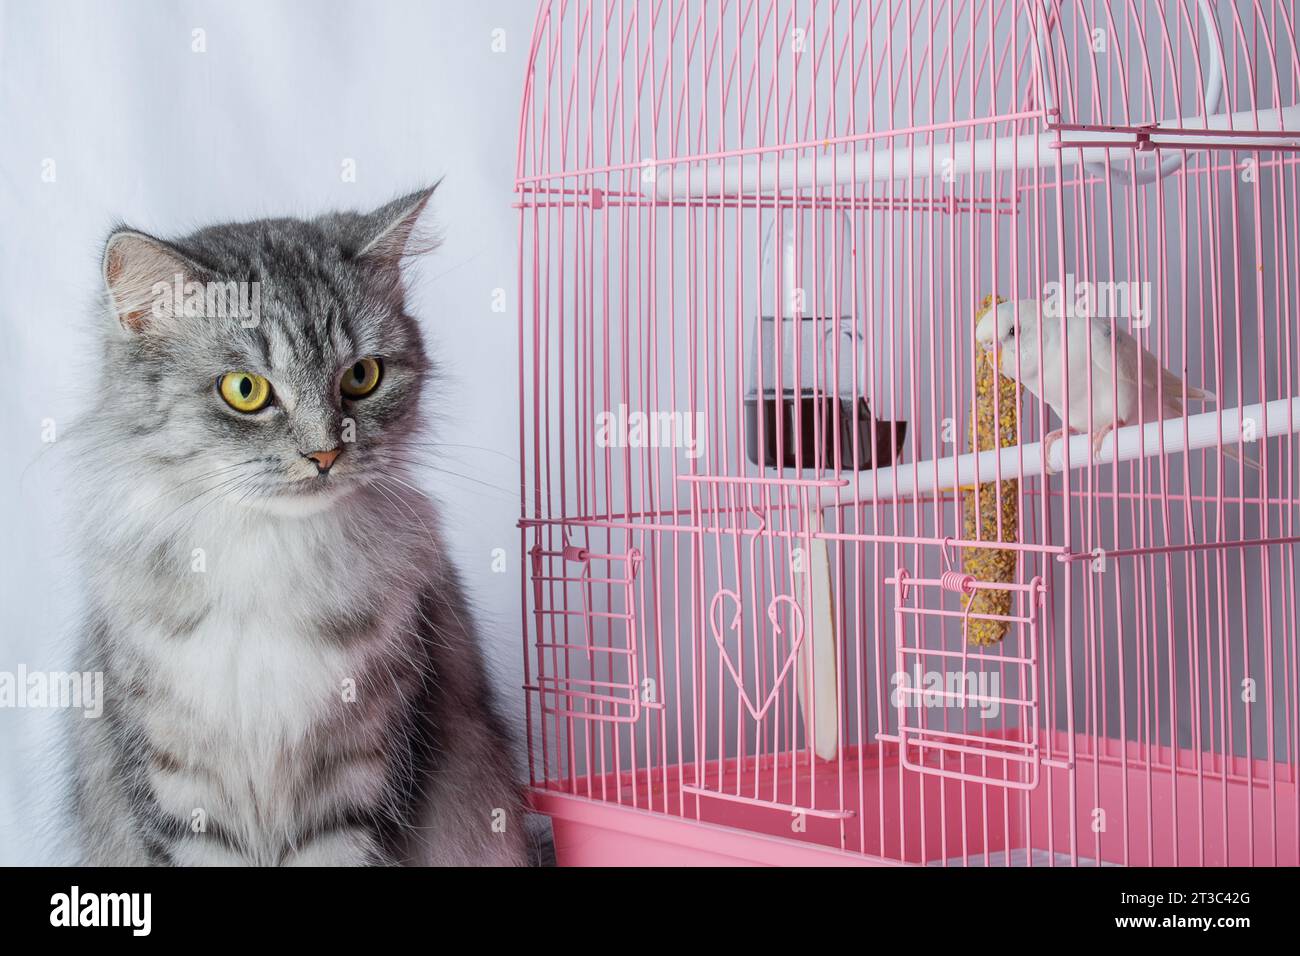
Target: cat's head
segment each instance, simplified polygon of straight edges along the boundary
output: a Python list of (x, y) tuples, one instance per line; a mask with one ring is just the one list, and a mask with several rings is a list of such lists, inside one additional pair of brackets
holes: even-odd
[(103, 272), (112, 316), (105, 324), (104, 380), (96, 416), (98, 452), (190, 485), (195, 493), (286, 513), (316, 512), (359, 486), (401, 469), (418, 429), (421, 388), (430, 366), (416, 321), (405, 313), (399, 262), (416, 251), (415, 225), (432, 192), (429, 188), (404, 197), (367, 214), (335, 213), (311, 220), (271, 219), (209, 227), (179, 239), (162, 240), (126, 227), (113, 230), (103, 252)]

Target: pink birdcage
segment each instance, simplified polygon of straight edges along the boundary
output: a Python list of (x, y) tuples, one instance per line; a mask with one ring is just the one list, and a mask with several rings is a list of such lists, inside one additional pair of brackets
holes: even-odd
[(518, 162), (523, 619), (532, 806), (552, 818), (560, 863), (736, 862), (963, 865), (1300, 864), (1300, 622), (1295, 544), (1300, 541), (1296, 430), (1300, 428), (1300, 58), (1291, 0), (556, 0), (540, 5), (526, 74)]

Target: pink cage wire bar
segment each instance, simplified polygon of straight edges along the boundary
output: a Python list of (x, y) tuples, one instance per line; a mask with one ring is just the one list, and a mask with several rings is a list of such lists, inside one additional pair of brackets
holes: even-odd
[[(556, 0), (540, 4), (526, 75), (518, 151), (521, 554), (530, 788), (534, 809), (552, 815), (560, 863), (780, 863), (896, 865), (1295, 865), (1300, 863), (1300, 671), (1297, 599), (1300, 257), (1300, 56), (1290, 0)], [(1042, 318), (1010, 377), (1022, 385), (1058, 353), (1063, 374), (1010, 402), (993, 389), (995, 420), (1013, 411), (1011, 440), (970, 447), (978, 403), (976, 313), (996, 296), (1021, 329), (1035, 309)], [(1099, 422), (1097, 409), (1119, 400), (1118, 348), (1103, 362), (1067, 334), (1075, 320), (1132, 337), (1160, 363), (1137, 371), (1138, 411)], [(1052, 444), (1052, 398), (1085, 400), (1086, 432)], [(973, 554), (1000, 554), (1012, 572), (992, 580), (969, 571)], [(1042, 309), (1050, 290), (1075, 294), (1075, 312)], [(980, 619), (1003, 635), (984, 645), (967, 640)], [(996, 515), (996, 534), (969, 518), (969, 502)], [(1195, 386), (1219, 397), (1196, 407)]]

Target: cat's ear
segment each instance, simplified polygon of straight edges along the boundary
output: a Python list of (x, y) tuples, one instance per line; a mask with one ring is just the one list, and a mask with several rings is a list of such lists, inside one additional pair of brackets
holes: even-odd
[(201, 269), (170, 244), (129, 228), (118, 228), (110, 235), (104, 249), (102, 265), (103, 275), (111, 306), (123, 328), (132, 333), (139, 334), (152, 330), (162, 322), (175, 317), (179, 303), (173, 291), (192, 281), (199, 281)]
[(353, 256), (357, 261), (381, 268), (395, 268), (403, 257), (419, 255), (432, 250), (437, 244), (435, 237), (416, 231), (417, 222), (437, 187), (436, 184), (399, 198), (361, 217), (356, 235), (356, 250)]

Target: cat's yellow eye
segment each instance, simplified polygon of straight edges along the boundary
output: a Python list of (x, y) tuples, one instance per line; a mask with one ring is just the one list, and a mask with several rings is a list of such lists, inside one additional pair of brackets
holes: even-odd
[(225, 401), (233, 408), (244, 413), (256, 412), (268, 404), (271, 397), (271, 387), (269, 381), (263, 377), (249, 372), (238, 371), (227, 373), (220, 378), (219, 391)]
[(382, 367), (378, 359), (372, 358), (362, 358), (344, 372), (340, 386), (342, 392), (346, 397), (354, 399), (365, 397), (374, 391), (379, 384), (382, 373)]

